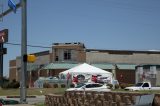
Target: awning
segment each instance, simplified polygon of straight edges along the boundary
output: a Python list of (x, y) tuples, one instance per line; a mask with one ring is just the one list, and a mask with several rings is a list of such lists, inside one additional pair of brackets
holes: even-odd
[(73, 63), (51, 63), (49, 64), (42, 69), (44, 69), (48, 70), (53, 69), (69, 69), (74, 67), (78, 65), (79, 64)]
[(116, 64), (118, 68), (118, 69), (129, 70), (135, 70), (136, 65), (132, 64)]
[[(74, 67), (80, 64), (76, 63), (51, 63), (47, 65), (43, 68), (41, 68), (47, 70), (60, 69), (69, 69)], [(115, 64), (109, 63), (96, 63), (98, 64), (94, 63), (96, 64), (89, 64), (91, 65), (101, 69), (106, 70), (108, 69), (111, 70), (115, 68), (114, 65)], [(124, 70), (122, 69), (127, 70), (135, 70), (136, 65), (132, 64), (116, 64), (118, 68), (119, 69), (121, 69)]]
[(99, 63), (95, 64), (90, 64), (93, 66), (103, 69), (114, 69), (114, 68), (113, 64), (107, 63)]
[(37, 71), (35, 70), (39, 69), (39, 65), (31, 64), (27, 64), (27, 71)]

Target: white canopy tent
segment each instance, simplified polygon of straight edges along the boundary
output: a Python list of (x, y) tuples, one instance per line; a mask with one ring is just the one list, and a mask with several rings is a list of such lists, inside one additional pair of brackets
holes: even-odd
[(111, 82), (112, 80), (112, 73), (105, 70), (103, 70), (99, 68), (93, 66), (86, 63), (82, 63), (84, 64), (81, 64), (72, 68), (67, 70), (60, 73), (59, 72), (60, 77), (62, 75), (66, 76), (68, 73), (72, 76), (81, 74), (86, 75), (101, 75), (101, 76), (110, 78)]

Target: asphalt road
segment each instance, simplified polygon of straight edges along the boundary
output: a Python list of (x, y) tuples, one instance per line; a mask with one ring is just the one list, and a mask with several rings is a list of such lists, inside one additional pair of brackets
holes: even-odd
[[(33, 104), (42, 103), (46, 102), (45, 101), (45, 96), (36, 96), (33, 98), (27, 98), (27, 104), (20, 104), (15, 106), (34, 106)], [(4, 96), (0, 96), (0, 98), (10, 100), (15, 100), (20, 101), (20, 98), (8, 98)], [(12, 106), (12, 105), (4, 105), (7, 106)], [(14, 106), (16, 105), (13, 105)]]

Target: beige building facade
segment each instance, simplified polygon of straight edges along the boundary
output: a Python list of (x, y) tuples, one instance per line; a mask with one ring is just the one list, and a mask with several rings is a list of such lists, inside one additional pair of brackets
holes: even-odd
[[(34, 84), (32, 83), (40, 77), (45, 77), (58, 75), (58, 73), (73, 67), (76, 64), (84, 63), (85, 62), (89, 64), (94, 65), (98, 67), (111, 72), (115, 69), (115, 65), (117, 66), (116, 73), (116, 78), (122, 82), (129, 83), (135, 83), (136, 81), (136, 74), (135, 69), (136, 71), (136, 65), (147, 64), (153, 64), (160, 65), (160, 52), (158, 51), (142, 51), (122, 50), (107, 50), (91, 49), (87, 49), (83, 43), (78, 42), (75, 42), (71, 43), (54, 43), (51, 50), (47, 51), (40, 52), (34, 53), (36, 55), (37, 59), (35, 63), (29, 63), (27, 67), (28, 75), (27, 73), (28, 82)], [(10, 61), (10, 65), (9, 78), (11, 80), (16, 79), (18, 82), (20, 77), (19, 73), (21, 68), (20, 61), (20, 57), (16, 57), (16, 59)], [(112, 67), (108, 67), (110, 66), (111, 63)]]

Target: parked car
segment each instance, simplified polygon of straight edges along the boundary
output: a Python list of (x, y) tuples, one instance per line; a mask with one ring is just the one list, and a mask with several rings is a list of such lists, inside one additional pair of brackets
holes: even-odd
[(97, 82), (100, 83), (107, 83), (108, 79), (108, 77), (103, 77), (99, 76), (101, 77), (97, 77)]
[(160, 90), (160, 87), (152, 87), (150, 82), (140, 82), (138, 83), (134, 86), (124, 88), (126, 89), (124, 90), (134, 91), (147, 90)]
[(0, 106), (3, 105), (1, 106), (6, 105), (14, 105), (19, 104), (19, 101), (15, 100), (11, 100), (5, 99), (0, 98)]
[(99, 92), (104, 91), (110, 91), (110, 89), (108, 89), (108, 86), (102, 84), (96, 83), (80, 83), (82, 84), (78, 84), (75, 88), (70, 88), (65, 91), (101, 91)]

